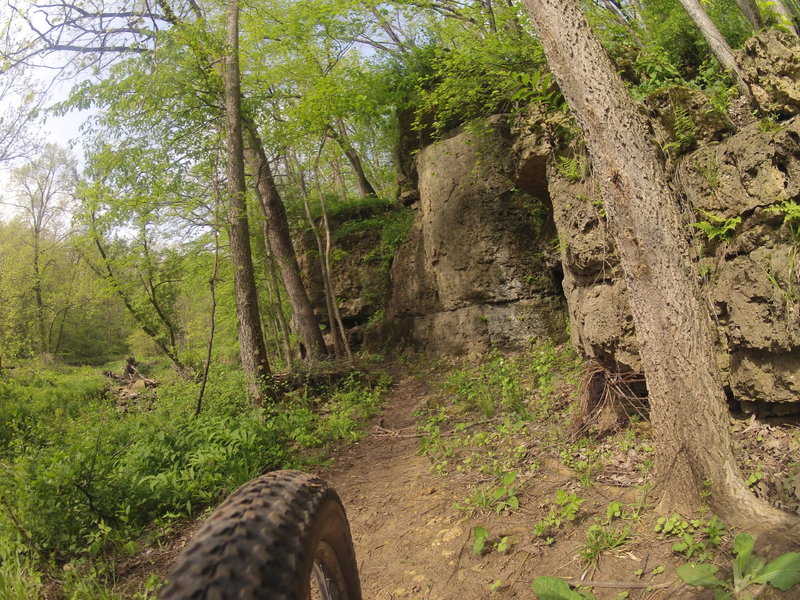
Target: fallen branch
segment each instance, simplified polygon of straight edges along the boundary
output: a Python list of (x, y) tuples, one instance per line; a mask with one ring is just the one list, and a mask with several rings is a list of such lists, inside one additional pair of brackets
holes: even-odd
[(655, 584), (638, 581), (603, 581), (589, 580), (572, 579), (564, 581), (572, 586), (578, 586), (598, 588), (617, 588), (640, 589), (650, 589), (654, 590), (667, 588), (673, 585), (675, 581), (667, 583)]

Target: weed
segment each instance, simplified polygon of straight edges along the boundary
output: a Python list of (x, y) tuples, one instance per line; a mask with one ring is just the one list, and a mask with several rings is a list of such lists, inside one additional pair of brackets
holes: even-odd
[(592, 205), (597, 209), (597, 213), (600, 219), (607, 219), (607, 213), (604, 207), (604, 202), (601, 200), (592, 201)]
[(536, 536), (548, 538), (552, 536), (556, 530), (560, 528), (562, 524), (574, 521), (581, 506), (585, 502), (584, 498), (579, 497), (574, 493), (568, 493), (562, 490), (558, 490), (555, 494), (555, 503), (557, 507), (550, 510), (546, 517), (536, 522), (533, 527), (533, 531)]
[(485, 527), (479, 526), (472, 527), (473, 543), (471, 551), (473, 555), (479, 555), (483, 553), (485, 548), (485, 543), (488, 537), (489, 533)]
[(585, 446), (585, 442), (578, 445), (574, 445), (560, 452), (561, 463), (575, 470), (577, 474), (579, 483), (585, 488), (591, 487), (596, 473), (602, 470), (603, 452), (599, 450)]
[(515, 511), (519, 509), (519, 501), (515, 484), (517, 474), (512, 472), (504, 475), (498, 486), (483, 486), (472, 491), (462, 503), (457, 503), (456, 508), (471, 514), (492, 510), (498, 513), (505, 511)]
[(769, 133), (774, 132), (780, 130), (780, 126), (775, 115), (770, 114), (770, 115), (765, 116), (758, 121), (758, 126), (759, 130), (765, 133)]
[(589, 564), (594, 565), (602, 554), (607, 551), (617, 548), (624, 544), (630, 538), (630, 529), (627, 525), (621, 528), (611, 528), (597, 523), (590, 526), (587, 531), (587, 538), (584, 546), (580, 553), (581, 558)]
[(595, 596), (585, 590), (572, 590), (565, 581), (554, 577), (544, 576), (537, 576), (532, 583), (532, 588), (539, 598), (546, 600), (594, 600)]
[(514, 511), (519, 510), (519, 500), (517, 496), (517, 490), (515, 483), (517, 477), (517, 473), (513, 472), (507, 474), (501, 478), (501, 484), (495, 490), (493, 494), (493, 499), (495, 502), (495, 511), (499, 513), (505, 510)]
[(754, 543), (753, 537), (746, 533), (739, 533), (734, 540), (732, 549), (734, 557), (732, 565), (732, 578), (724, 581), (716, 577), (718, 566), (711, 564), (688, 563), (678, 567), (676, 572), (681, 579), (691, 585), (715, 590), (714, 598), (720, 600), (749, 600), (755, 597), (748, 588), (753, 585), (768, 585), (786, 591), (800, 583), (800, 553), (795, 552), (785, 553), (767, 564), (765, 559), (753, 555)]
[(679, 513), (675, 513), (669, 517), (659, 517), (655, 526), (654, 531), (661, 534), (662, 539), (669, 537), (677, 538), (671, 549), (687, 558), (695, 557), (698, 561), (707, 561), (712, 559), (712, 550), (720, 546), (725, 535), (726, 524), (714, 516), (706, 522), (700, 519), (686, 520)]

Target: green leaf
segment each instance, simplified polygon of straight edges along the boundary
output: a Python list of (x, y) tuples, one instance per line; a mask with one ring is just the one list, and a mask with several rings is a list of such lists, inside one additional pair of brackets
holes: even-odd
[(472, 549), (472, 555), (478, 555), (482, 553), (484, 549), (486, 540), (489, 534), (488, 530), (481, 526), (477, 526), (472, 529), (473, 538), (474, 538)]
[(714, 600), (731, 600), (732, 598), (731, 594), (725, 590), (717, 589), (714, 594)]
[(587, 596), (582, 595), (572, 590), (566, 582), (558, 578), (546, 576), (540, 576), (535, 578), (532, 584), (534, 592), (538, 595), (540, 600), (584, 600), (584, 598), (594, 598), (591, 595)]
[(787, 590), (800, 582), (800, 553), (792, 552), (782, 555), (770, 562), (758, 572), (754, 578), (754, 582), (759, 583), (767, 583), (783, 591)]
[(751, 560), (750, 562), (751, 555), (754, 545), (754, 538), (748, 534), (743, 532), (737, 535), (733, 543), (733, 552), (736, 557), (733, 564), (734, 570), (734, 581), (737, 581), (749, 573)]
[(707, 564), (703, 564), (689, 563), (679, 566), (676, 570), (677, 575), (688, 584), (700, 587), (708, 588), (725, 587), (725, 583), (715, 576), (718, 569), (717, 565)]

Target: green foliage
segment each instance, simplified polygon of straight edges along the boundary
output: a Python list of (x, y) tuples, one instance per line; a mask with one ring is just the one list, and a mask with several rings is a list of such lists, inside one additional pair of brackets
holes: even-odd
[(472, 491), (462, 503), (457, 503), (455, 507), (470, 514), (483, 511), (494, 510), (497, 514), (505, 511), (513, 512), (519, 509), (520, 504), (517, 495), (518, 491), (516, 486), (517, 472), (510, 472), (500, 477), (498, 485), (481, 487)]
[(502, 407), (522, 415), (525, 410), (522, 399), (522, 392), (518, 376), (517, 365), (513, 360), (496, 354), (490, 361), (477, 368), (456, 370), (448, 376), (444, 384), (444, 389), (456, 397), (464, 410), (479, 410), (484, 416), (489, 417), (493, 416), (498, 408)]
[(568, 584), (563, 580), (558, 578), (547, 576), (537, 576), (532, 583), (532, 588), (540, 600), (594, 600), (594, 596), (589, 592), (585, 590), (572, 590)]
[(664, 151), (669, 154), (678, 155), (686, 152), (692, 149), (696, 143), (697, 127), (685, 107), (681, 105), (673, 103), (674, 118), (673, 125), (673, 129), (674, 139), (664, 145)]
[(475, 118), (499, 112), (506, 112), (517, 102), (525, 102), (527, 97), (547, 93), (541, 86), (531, 87), (531, 80), (525, 82), (527, 74), (538, 73), (544, 62), (542, 48), (529, 29), (521, 25), (527, 18), (518, 6), (495, 4), (490, 12), (478, 3), (454, 9), (463, 18), (441, 19), (434, 11), (417, 13), (414, 18), (425, 25), (427, 43), (413, 46), (407, 55), (389, 63), (396, 85), (405, 95), (406, 106), (415, 113), (415, 128), (431, 130), (436, 136)]
[(546, 517), (536, 522), (533, 527), (533, 531), (536, 536), (547, 538), (551, 541), (554, 534), (563, 524), (574, 521), (580, 508), (586, 499), (578, 496), (574, 493), (568, 493), (563, 490), (556, 491), (554, 499), (555, 507), (551, 509)]
[(734, 556), (732, 567), (732, 577), (727, 580), (721, 580), (716, 575), (718, 569), (717, 565), (689, 563), (679, 566), (676, 572), (681, 579), (691, 585), (715, 590), (715, 598), (722, 600), (750, 600), (755, 596), (747, 589), (752, 585), (768, 585), (786, 591), (800, 583), (800, 553), (795, 552), (785, 553), (768, 563), (763, 558), (753, 555), (754, 543), (753, 537), (746, 533), (739, 533), (734, 540), (732, 551)]
[(617, 548), (623, 545), (630, 537), (630, 529), (627, 525), (620, 528), (607, 527), (601, 524), (595, 523), (588, 528), (586, 536), (586, 542), (580, 552), (581, 558), (588, 563), (594, 565), (603, 553)]
[(742, 221), (740, 216), (728, 218), (721, 217), (700, 209), (697, 209), (709, 220), (692, 223), (691, 226), (701, 230), (707, 237), (710, 242), (716, 239), (723, 241), (730, 240), (735, 232), (736, 228)]
[(556, 85), (552, 74), (536, 70), (533, 74), (513, 72), (509, 74), (520, 86), (511, 99), (515, 101), (521, 101), (541, 107), (547, 112), (567, 112), (568, 108), (565, 100), (560, 90)]
[(667, 87), (686, 84), (679, 71), (671, 61), (666, 51), (657, 45), (641, 52), (636, 59), (634, 65), (641, 78), (641, 82), (633, 90), (634, 95), (641, 100), (652, 93)]
[(721, 545), (725, 535), (726, 529), (726, 524), (714, 516), (706, 522), (700, 519), (685, 520), (679, 513), (675, 513), (669, 517), (659, 517), (653, 530), (663, 539), (672, 537), (678, 540), (672, 545), (671, 549), (687, 558), (695, 557), (701, 561), (712, 560), (713, 551)]
[[(321, 448), (336, 441), (359, 439), (364, 422), (376, 412), (383, 384), (371, 387), (356, 374), (326, 391), (324, 398), (297, 394), (283, 406), (269, 410), (252, 408), (245, 396), (239, 370), (214, 369), (208, 385), (206, 410), (196, 417), (194, 413), (198, 384), (177, 380), (159, 387), (157, 403), (117, 407), (103, 394), (104, 380), (88, 369), (47, 372), (40, 369), (0, 380), (0, 408), (3, 412), (0, 451), (0, 538), (0, 555), (15, 552), (21, 557), (15, 576), (6, 578), (10, 585), (37, 585), (35, 570), (47, 567), (25, 557), (43, 557), (60, 563), (82, 558), (97, 560), (111, 549), (123, 556), (137, 549), (133, 541), (149, 523), (196, 515), (217, 502), (236, 487), (266, 471), (317, 459), (313, 455), (302, 458), (305, 448)], [(104, 597), (91, 589), (94, 578), (70, 582), (75, 597)]]
[(570, 182), (575, 183), (582, 181), (586, 177), (588, 169), (588, 162), (581, 156), (556, 156), (556, 168), (557, 172)]
[(784, 200), (776, 205), (768, 208), (765, 210), (783, 215), (783, 222), (789, 229), (792, 236), (792, 240), (795, 246), (800, 246), (800, 203), (793, 200)]
[(0, 543), (0, 598), (7, 600), (33, 600), (42, 597), (44, 587), (42, 573), (36, 570), (30, 559), (23, 553), (8, 548)]
[(472, 527), (473, 543), (471, 551), (473, 555), (479, 555), (483, 553), (485, 548), (485, 543), (488, 537), (489, 533), (485, 527), (479, 526)]

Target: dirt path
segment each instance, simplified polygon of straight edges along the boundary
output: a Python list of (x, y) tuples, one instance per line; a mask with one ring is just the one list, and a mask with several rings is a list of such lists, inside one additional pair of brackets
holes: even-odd
[[(456, 477), (441, 478), (431, 474), (429, 458), (419, 455), (413, 413), (434, 393), (427, 383), (411, 376), (403, 376), (395, 385), (386, 402), (386, 409), (370, 435), (359, 443), (343, 449), (335, 457), (335, 468), (319, 472), (339, 491), (348, 513), (359, 563), (364, 598), (375, 600), (413, 599), (438, 600), (493, 598), (532, 598), (529, 560), (541, 554), (540, 548), (517, 546), (513, 554), (492, 553), (482, 557), (472, 556), (471, 528), (479, 524), (496, 533), (490, 540), (509, 535), (520, 539), (530, 532), (531, 516), (517, 514), (500, 518), (492, 514), (469, 518), (454, 508), (455, 503), (464, 499), (469, 490), (468, 484)], [(552, 558), (569, 561), (557, 551)], [(490, 592), (493, 582), (498, 587)]]
[[(431, 392), (426, 383), (405, 375), (395, 386), (386, 401), (386, 409), (369, 437), (340, 451), (335, 457), (335, 467), (321, 473), (339, 492), (348, 513), (358, 557), (364, 597), (380, 600), (408, 597), (438, 599), (465, 597), (456, 590), (464, 587), (457, 577), (459, 556), (468, 542), (469, 529), (457, 521), (451, 493), (444, 485), (447, 481), (431, 475), (429, 459), (419, 455), (413, 413)], [(471, 593), (468, 597), (482, 597)]]
[[(601, 560), (596, 567), (588, 570), (578, 557), (586, 527), (563, 535), (555, 545), (548, 547), (530, 533), (555, 490), (575, 485), (575, 474), (552, 460), (535, 482), (520, 493), (524, 505), (519, 512), (498, 516), (492, 512), (468, 516), (454, 507), (468, 495), (474, 482), (474, 475), (439, 477), (431, 473), (429, 458), (419, 455), (414, 412), (435, 392), (425, 381), (403, 374), (389, 394), (384, 413), (373, 426), (369, 436), (335, 454), (335, 466), (318, 472), (338, 490), (347, 510), (357, 554), (364, 598), (374, 600), (453, 600), (535, 598), (530, 585), (536, 574), (578, 578), (582, 575), (605, 581), (636, 580), (634, 573), (641, 568), (645, 574), (665, 561), (664, 552), (650, 548), (646, 540), (628, 543), (626, 551)], [(625, 588), (595, 589), (598, 600), (626, 597), (635, 600), (660, 600), (673, 597), (698, 598), (687, 590), (664, 589), (666, 576), (651, 579), (647, 575), (636, 583), (651, 582), (657, 589), (632, 589), (627, 596), (618, 596)], [(488, 549), (506, 535), (513, 541), (513, 550), (506, 553), (491, 550), (478, 557), (472, 554), (472, 527), (479, 525), (489, 530)], [(603, 513), (608, 502), (621, 498), (619, 489), (594, 485), (583, 506), (588, 512)]]

